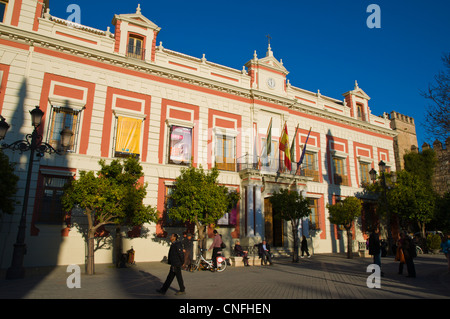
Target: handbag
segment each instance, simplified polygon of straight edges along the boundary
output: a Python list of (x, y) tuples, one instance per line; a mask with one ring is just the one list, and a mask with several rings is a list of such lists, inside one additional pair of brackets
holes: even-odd
[(223, 249), (226, 248), (226, 244), (222, 241), (221, 246), (219, 246)]
[(395, 261), (400, 261), (400, 263), (405, 263), (405, 258), (403, 252), (401, 248), (397, 248), (396, 256), (395, 257)]

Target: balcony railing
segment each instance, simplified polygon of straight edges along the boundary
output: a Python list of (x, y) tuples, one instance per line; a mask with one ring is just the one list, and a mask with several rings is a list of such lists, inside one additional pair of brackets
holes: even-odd
[(130, 57), (136, 59), (144, 60), (145, 58), (145, 52), (146, 50), (140, 46), (130, 45), (128, 45), (127, 50), (127, 57)]
[[(301, 168), (297, 171), (297, 163), (293, 162), (289, 171), (285, 165), (284, 159), (269, 157), (262, 157), (256, 156), (249, 154), (247, 154), (237, 159), (237, 170), (238, 172), (246, 170), (257, 170), (262, 173), (281, 174), (279, 173), (301, 176), (306, 176), (306, 170)], [(318, 181), (318, 172), (316, 172), (317, 179)], [(311, 177), (315, 178), (315, 176), (308, 176)]]

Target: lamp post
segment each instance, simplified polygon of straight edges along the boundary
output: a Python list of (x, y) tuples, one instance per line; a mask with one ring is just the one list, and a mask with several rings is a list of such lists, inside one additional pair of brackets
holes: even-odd
[[(56, 150), (49, 144), (42, 142), (42, 136), (38, 133), (37, 128), (40, 126), (44, 113), (37, 105), (30, 113), (31, 115), (32, 125), (34, 128), (32, 134), (27, 134), (24, 140), (20, 140), (9, 144), (2, 143), (1, 149), (6, 149), (19, 150), (21, 153), (29, 150), (30, 152), (23, 204), (16, 242), (14, 246), (13, 256), (11, 266), (7, 271), (6, 275), (6, 279), (16, 279), (23, 278), (25, 274), (25, 270), (23, 266), (24, 255), (26, 254), (25, 234), (26, 224), (26, 217), (31, 177), (35, 152), (37, 152), (37, 156), (42, 157), (46, 153), (51, 154), (55, 153), (59, 155), (63, 154), (68, 146), (73, 133), (70, 129), (64, 129), (61, 133), (61, 140), (62, 150)], [(9, 128), (10, 127), (3, 117), (1, 117), (0, 126), (0, 140), (4, 139)]]
[(378, 165), (383, 178), (383, 189), (386, 208), (387, 222), (388, 243), (389, 253), (392, 253), (392, 246), (393, 242), (391, 224), (391, 216), (389, 206), (389, 202), (387, 196), (386, 172), (386, 164), (382, 161), (380, 161)]

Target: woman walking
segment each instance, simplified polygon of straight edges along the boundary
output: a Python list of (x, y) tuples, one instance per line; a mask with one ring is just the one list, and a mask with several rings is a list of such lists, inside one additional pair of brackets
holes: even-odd
[(305, 236), (305, 235), (302, 236), (301, 247), (301, 258), (304, 258), (304, 255), (305, 251), (308, 257), (309, 258), (311, 257), (309, 253), (308, 247), (307, 240)]

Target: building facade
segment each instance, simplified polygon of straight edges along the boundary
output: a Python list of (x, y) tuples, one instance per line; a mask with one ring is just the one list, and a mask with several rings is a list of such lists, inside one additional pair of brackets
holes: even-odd
[[(113, 17), (114, 32), (99, 30), (52, 16), (47, 1), (9, 0), (0, 27), (0, 114), (12, 125), (4, 142), (10, 143), (31, 132), (29, 111), (37, 105), (45, 112), (43, 123), (39, 128), (45, 142), (58, 147), (60, 128), (69, 127), (74, 133), (68, 152), (64, 156), (46, 155), (34, 162), (27, 210), (26, 265), (80, 264), (85, 262), (86, 244), (81, 232), (71, 225), (74, 218), (82, 218), (82, 212), (62, 212), (59, 201), (63, 185), (69, 180), (77, 177), (80, 170), (98, 170), (100, 158), (108, 161), (133, 154), (138, 155), (148, 184), (146, 203), (156, 207), (161, 213), (161, 222), (131, 229), (124, 234), (123, 249), (135, 248), (137, 261), (160, 261), (167, 252), (167, 233), (185, 230), (165, 216), (175, 178), (186, 165), (208, 168), (215, 166), (220, 170), (220, 183), (240, 193), (241, 199), (235, 208), (218, 221), (220, 232), (230, 248), (238, 237), (244, 246), (252, 245), (266, 238), (272, 246), (290, 248), (292, 244), (289, 224), (274, 219), (269, 199), (275, 190), (286, 187), (300, 192), (309, 199), (313, 214), (303, 222), (299, 232), (308, 236), (314, 253), (345, 251), (346, 241), (339, 228), (329, 223), (326, 205), (361, 192), (363, 183), (369, 182), (369, 171), (382, 160), (395, 171), (393, 140), (397, 134), (390, 126), (389, 117), (372, 115), (369, 105), (370, 98), (357, 84), (339, 100), (296, 87), (287, 78), (288, 72), (269, 46), (263, 58), (255, 53), (243, 53), (249, 58), (240, 70), (164, 48), (157, 38), (161, 28), (142, 14), (140, 6), (131, 14), (118, 14)], [(19, 204), (15, 214), (3, 216), (1, 227), (1, 268), (9, 267), (21, 208)], [(28, 154), (5, 150), (11, 161), (16, 163), (16, 171), (20, 178), (17, 200), (22, 201), (28, 163)], [(113, 248), (107, 239), (115, 227), (105, 227), (103, 234), (99, 234), (95, 259), (98, 264), (112, 262)], [(284, 164), (284, 152), (279, 150), (279, 141), (285, 124), (293, 150), (291, 171)], [(364, 218), (357, 223), (355, 240), (363, 240)], [(306, 144), (306, 150), (302, 166), (297, 170), (297, 163)], [(271, 124), (271, 140), (267, 144), (267, 135)], [(272, 151), (266, 157), (268, 144)]]

